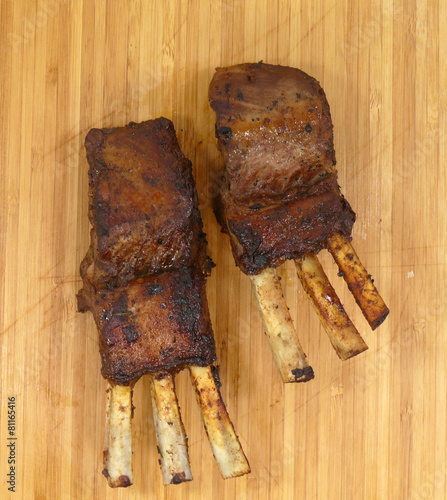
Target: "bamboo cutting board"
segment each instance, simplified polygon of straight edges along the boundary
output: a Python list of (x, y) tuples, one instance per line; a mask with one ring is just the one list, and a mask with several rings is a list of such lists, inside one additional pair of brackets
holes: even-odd
[[(0, 189), (0, 346), (1, 350), (0, 497), (35, 499), (134, 499), (141, 498), (190, 499), (443, 499), (447, 497), (447, 270), (446, 263), (447, 47), (447, 3), (439, 1), (304, 1), (204, 0), (143, 2), (53, 0), (1, 1), (0, 16), (0, 159), (2, 170)], [(192, 160), (211, 257), (217, 265), (207, 287), (223, 384), (222, 393), (253, 470), (249, 476), (223, 481), (213, 460), (189, 380), (184, 372), (177, 377), (177, 390), (188, 437), (194, 482), (164, 488), (159, 470), (147, 379), (139, 380), (134, 393), (134, 487), (111, 491), (101, 473), (105, 435), (105, 381), (101, 378), (97, 336), (93, 318), (76, 312), (75, 295), (80, 286), (78, 266), (89, 244), (87, 165), (82, 141), (90, 128), (118, 126), (161, 116), (173, 119), (183, 151)], [(287, 302), (316, 378), (307, 384), (282, 385), (266, 340), (248, 279), (234, 265), (227, 237), (221, 234), (212, 213), (212, 200), (216, 192), (216, 172), (222, 165), (214, 140), (214, 116), (207, 102), (207, 88), (215, 67), (258, 60), (300, 68), (320, 81), (331, 105), (340, 185), (358, 216), (354, 231), (354, 245), (390, 308), (392, 314), (378, 330), (371, 332), (327, 252), (322, 253), (322, 262), (349, 314), (369, 345), (368, 351), (344, 363), (337, 358), (289, 262), (279, 270)], [(8, 492), (8, 397), (15, 397), (15, 430), (16, 494)]]

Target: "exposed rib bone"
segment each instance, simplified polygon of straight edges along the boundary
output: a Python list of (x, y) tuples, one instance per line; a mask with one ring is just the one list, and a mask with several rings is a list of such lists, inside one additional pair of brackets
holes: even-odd
[(368, 347), (347, 315), (335, 291), (331, 285), (318, 260), (314, 254), (308, 254), (303, 258), (295, 261), (298, 275), (305, 290), (310, 298), (319, 317), (329, 337), (334, 348), (341, 359), (345, 360), (362, 352)]
[(165, 485), (179, 483), (192, 480), (188, 454), (187, 439), (181, 417), (176, 396), (173, 376), (168, 373), (150, 375), (151, 385), (151, 393), (153, 412), (156, 430), (160, 462), (163, 479)]
[(362, 312), (373, 330), (379, 326), (385, 319), (390, 312), (377, 290), (370, 275), (368, 274), (357, 255), (350, 241), (339, 233), (333, 233), (328, 240), (328, 247), (336, 262), (347, 284)]
[(250, 276), (266, 334), (276, 363), (284, 382), (304, 382), (314, 378), (314, 372), (309, 365), (298, 338), (284, 297), (279, 279), (274, 268), (267, 268), (257, 275)]
[(107, 392), (107, 449), (104, 453), (104, 469), (103, 473), (107, 478), (109, 486), (114, 487), (126, 487), (131, 485), (133, 481), (132, 472), (132, 438), (131, 431), (132, 409), (132, 386), (127, 386), (113, 385), (109, 382)]
[(249, 465), (229, 417), (224, 403), (222, 399), (210, 366), (203, 367), (195, 366), (190, 366), (189, 368), (196, 393), (198, 402), (200, 406), (203, 420), (205, 427), (217, 464), (224, 479), (240, 476), (249, 473), (250, 469)]

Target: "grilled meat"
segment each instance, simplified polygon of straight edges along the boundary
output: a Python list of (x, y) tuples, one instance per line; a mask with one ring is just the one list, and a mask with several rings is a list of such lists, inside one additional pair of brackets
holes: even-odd
[(275, 267), (288, 259), (296, 259), (325, 247), (329, 234), (335, 230), (349, 237), (355, 218), (355, 214), (341, 193), (338, 185), (330, 110), (324, 91), (316, 80), (298, 69), (257, 63), (218, 68), (209, 86), (209, 101), (216, 114), (216, 135), (219, 149), (225, 159), (225, 166), (215, 207), (216, 216), (224, 231), (229, 234), (236, 263), (245, 274), (257, 274), (267, 267)]
[(211, 261), (206, 255), (206, 244), (190, 162), (180, 150), (172, 122), (163, 118), (137, 124), (131, 123), (125, 127), (90, 131), (85, 141), (89, 166), (91, 246), (80, 267), (84, 285), (78, 296), (78, 307), (80, 311), (92, 310), (99, 331), (103, 375), (111, 381), (123, 385), (136, 381), (142, 374), (174, 370), (192, 364), (207, 366), (216, 359), (214, 343), (205, 290), (206, 278), (211, 268)]
[(121, 286), (136, 278), (184, 266), (190, 266), (196, 262), (205, 270), (208, 262), (205, 256), (205, 241), (190, 162), (180, 150), (172, 123), (164, 118), (138, 124), (132, 123), (125, 127), (110, 129), (92, 129), (86, 137), (85, 143), (89, 165), (90, 192), (89, 218), (93, 227), (91, 235), (93, 259), (92, 279), (101, 287)]

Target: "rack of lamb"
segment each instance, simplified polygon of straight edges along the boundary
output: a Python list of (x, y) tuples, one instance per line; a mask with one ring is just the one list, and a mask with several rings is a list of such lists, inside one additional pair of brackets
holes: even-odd
[(251, 278), (258, 305), (276, 363), (285, 382), (304, 382), (313, 378), (314, 374), (300, 345), (282, 291), (276, 268), (286, 260), (293, 259), (300, 279), (339, 357), (345, 360), (367, 349), (366, 344), (349, 318), (317, 259), (317, 253), (325, 248), (330, 251), (364, 315), (373, 329), (383, 322), (389, 311), (376, 289), (370, 276), (365, 270), (351, 244), (351, 232), (356, 216), (338, 187), (331, 115), (324, 91), (316, 80), (298, 69), (261, 63), (217, 68), (209, 87), (210, 104), (216, 114), (216, 137), (225, 165), (215, 206), (216, 217), (224, 232), (229, 235), (235, 261), (238, 267)]
[(180, 150), (172, 122), (164, 118), (139, 123), (131, 123), (124, 127), (89, 131), (85, 141), (89, 166), (89, 219), (91, 223), (91, 245), (81, 265), (83, 287), (78, 296), (78, 310), (92, 312), (99, 332), (102, 373), (108, 382), (107, 420), (108, 424), (104, 474), (112, 487), (132, 485), (132, 442), (131, 438), (132, 388), (142, 375), (149, 375), (161, 468), (165, 485), (192, 480), (187, 449), (187, 441), (178, 406), (174, 383), (174, 374), (185, 367), (189, 369), (213, 452), (223, 477), (234, 477), (249, 472), (249, 466), (222, 401), (213, 364), (216, 359), (215, 348), (206, 295), (206, 278), (213, 266), (206, 254), (206, 238), (203, 232), (191, 163)]

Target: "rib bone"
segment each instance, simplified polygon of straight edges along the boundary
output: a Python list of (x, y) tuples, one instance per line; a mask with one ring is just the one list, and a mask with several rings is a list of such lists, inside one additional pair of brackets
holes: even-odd
[(131, 431), (132, 409), (132, 386), (127, 386), (113, 385), (109, 382), (107, 392), (107, 449), (104, 453), (104, 469), (103, 473), (107, 478), (109, 486), (114, 487), (126, 487), (131, 485), (133, 481), (132, 472), (132, 438)]
[(333, 256), (347, 284), (362, 312), (373, 330), (377, 328), (385, 319), (389, 313), (388, 308), (379, 294), (375, 286), (371, 277), (362, 264), (349, 240), (345, 237), (338, 233), (332, 233), (328, 240), (328, 244), (329, 250)]
[(362, 352), (368, 348), (366, 344), (347, 315), (335, 291), (331, 285), (315, 254), (308, 254), (303, 258), (295, 261), (297, 272), (304, 289), (310, 298), (338, 356), (343, 360), (348, 359)]
[(181, 417), (176, 396), (173, 376), (167, 373), (150, 375), (151, 385), (151, 393), (153, 412), (156, 430), (162, 476), (165, 485), (179, 483), (192, 480), (188, 454), (187, 439)]
[(204, 424), (217, 464), (224, 479), (240, 476), (249, 473), (250, 469), (249, 465), (229, 417), (224, 403), (222, 399), (210, 366), (203, 367), (197, 366), (190, 366), (189, 369), (201, 411)]
[(253, 288), (267, 337), (276, 363), (284, 382), (304, 382), (314, 378), (314, 371), (309, 365), (298, 338), (286, 303), (284, 298), (280, 281), (274, 268), (267, 268), (259, 274), (251, 276)]

